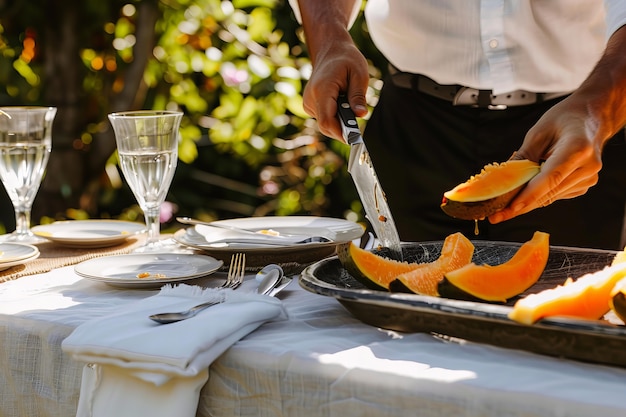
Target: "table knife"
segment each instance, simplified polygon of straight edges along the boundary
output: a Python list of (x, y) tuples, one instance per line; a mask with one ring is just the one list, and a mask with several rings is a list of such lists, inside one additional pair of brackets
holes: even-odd
[(343, 138), (350, 147), (350, 152), (348, 164), (348, 171), (353, 179), (367, 217), (378, 239), (383, 246), (389, 248), (394, 259), (402, 260), (401, 242), (389, 207), (383, 190), (380, 184), (362, 136), (355, 116), (345, 95), (340, 95), (338, 99), (338, 116), (342, 129)]

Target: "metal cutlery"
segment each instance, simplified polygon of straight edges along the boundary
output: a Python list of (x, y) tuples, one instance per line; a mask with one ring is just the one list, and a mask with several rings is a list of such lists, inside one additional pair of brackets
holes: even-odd
[(154, 314), (149, 316), (150, 319), (160, 324), (167, 324), (176, 322), (184, 320), (193, 317), (205, 309), (220, 303), (226, 300), (223, 298), (219, 300), (214, 300), (197, 305), (185, 311), (165, 313), (160, 313)]
[[(258, 277), (262, 277), (260, 284), (257, 288), (256, 293), (265, 295), (274, 296), (288, 285), (292, 279), (285, 276), (281, 267), (277, 265), (269, 265), (257, 274)], [(212, 300), (195, 306), (185, 311), (153, 314), (148, 317), (159, 324), (168, 324), (184, 320), (193, 317), (202, 311), (210, 307), (221, 303), (225, 301), (225, 297), (223, 296), (217, 300)], [(238, 272), (233, 272), (233, 274), (238, 274)]]

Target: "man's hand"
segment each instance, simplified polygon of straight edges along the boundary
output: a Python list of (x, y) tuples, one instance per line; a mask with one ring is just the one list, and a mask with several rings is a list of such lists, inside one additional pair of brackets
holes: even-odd
[(540, 173), (532, 179), (508, 207), (488, 218), (491, 223), (497, 223), (550, 204), (557, 200), (573, 198), (583, 194), (598, 181), (598, 173), (602, 167), (601, 154), (604, 143), (626, 125), (626, 26), (623, 26), (612, 35), (601, 58), (589, 76), (575, 92), (549, 110), (527, 134), (522, 145), (514, 157), (530, 159), (536, 162), (545, 160)]
[(361, 117), (367, 115), (366, 94), (369, 80), (368, 63), (356, 46), (348, 30), (351, 15), (357, 5), (354, 0), (326, 0), (304, 1), (300, 0), (299, 6), (306, 42), (313, 67), (311, 76), (306, 85), (303, 97), (305, 111), (317, 120), (320, 131), (327, 136), (343, 141), (341, 129), (337, 116), (337, 99), (340, 93), (345, 94), (356, 116)]
[(592, 118), (588, 115), (586, 103), (573, 95), (560, 102), (548, 111), (527, 134), (522, 145), (513, 158), (518, 159), (527, 159), (538, 162), (545, 160), (539, 174), (533, 178), (508, 207), (489, 217), (490, 223), (497, 223), (548, 205), (559, 199), (569, 199), (585, 194), (598, 180), (598, 173), (602, 166), (601, 157), (603, 141), (598, 139), (588, 124)]
[(350, 43), (341, 43), (326, 51), (323, 57), (318, 54), (317, 63), (313, 68), (313, 72), (304, 90), (304, 108), (307, 113), (316, 119), (321, 133), (329, 137), (343, 141), (341, 128), (337, 118), (337, 99), (340, 93), (345, 93), (356, 116), (361, 118), (367, 114), (366, 100), (365, 96), (369, 80), (368, 67), (366, 60), (354, 44)]

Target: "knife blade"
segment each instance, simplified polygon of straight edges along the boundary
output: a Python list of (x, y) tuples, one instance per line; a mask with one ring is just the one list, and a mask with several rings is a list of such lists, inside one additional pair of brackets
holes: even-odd
[(360, 131), (356, 118), (345, 95), (340, 95), (337, 101), (338, 105), (338, 116), (342, 129), (343, 137), (350, 147), (350, 152), (348, 164), (348, 170), (354, 182), (368, 219), (377, 237), (382, 245), (390, 249), (393, 258), (399, 260), (403, 259), (400, 239), (389, 207), (383, 190), (381, 186)]

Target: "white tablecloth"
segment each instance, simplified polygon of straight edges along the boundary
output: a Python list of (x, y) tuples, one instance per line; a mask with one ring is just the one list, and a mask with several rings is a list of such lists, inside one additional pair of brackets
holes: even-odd
[[(353, 318), (336, 300), (303, 291), (295, 281), (280, 294), (290, 315), (290, 320), (266, 324), (240, 341), (214, 362), (209, 371), (209, 379), (201, 394), (198, 416), (341, 416), (490, 416), (494, 417), (625, 416), (626, 369), (588, 364), (477, 344), (446, 342), (425, 334), (400, 334), (370, 327)], [(69, 266), (45, 274), (26, 277), (0, 284), (0, 416), (74, 416), (78, 399), (82, 365), (74, 362), (60, 350), (60, 343), (77, 325), (115, 310), (118, 305), (152, 295), (157, 291), (114, 289), (103, 284), (79, 278)], [(250, 278), (239, 291), (251, 290), (256, 283)], [(216, 279), (206, 278), (203, 283), (209, 285)]]

